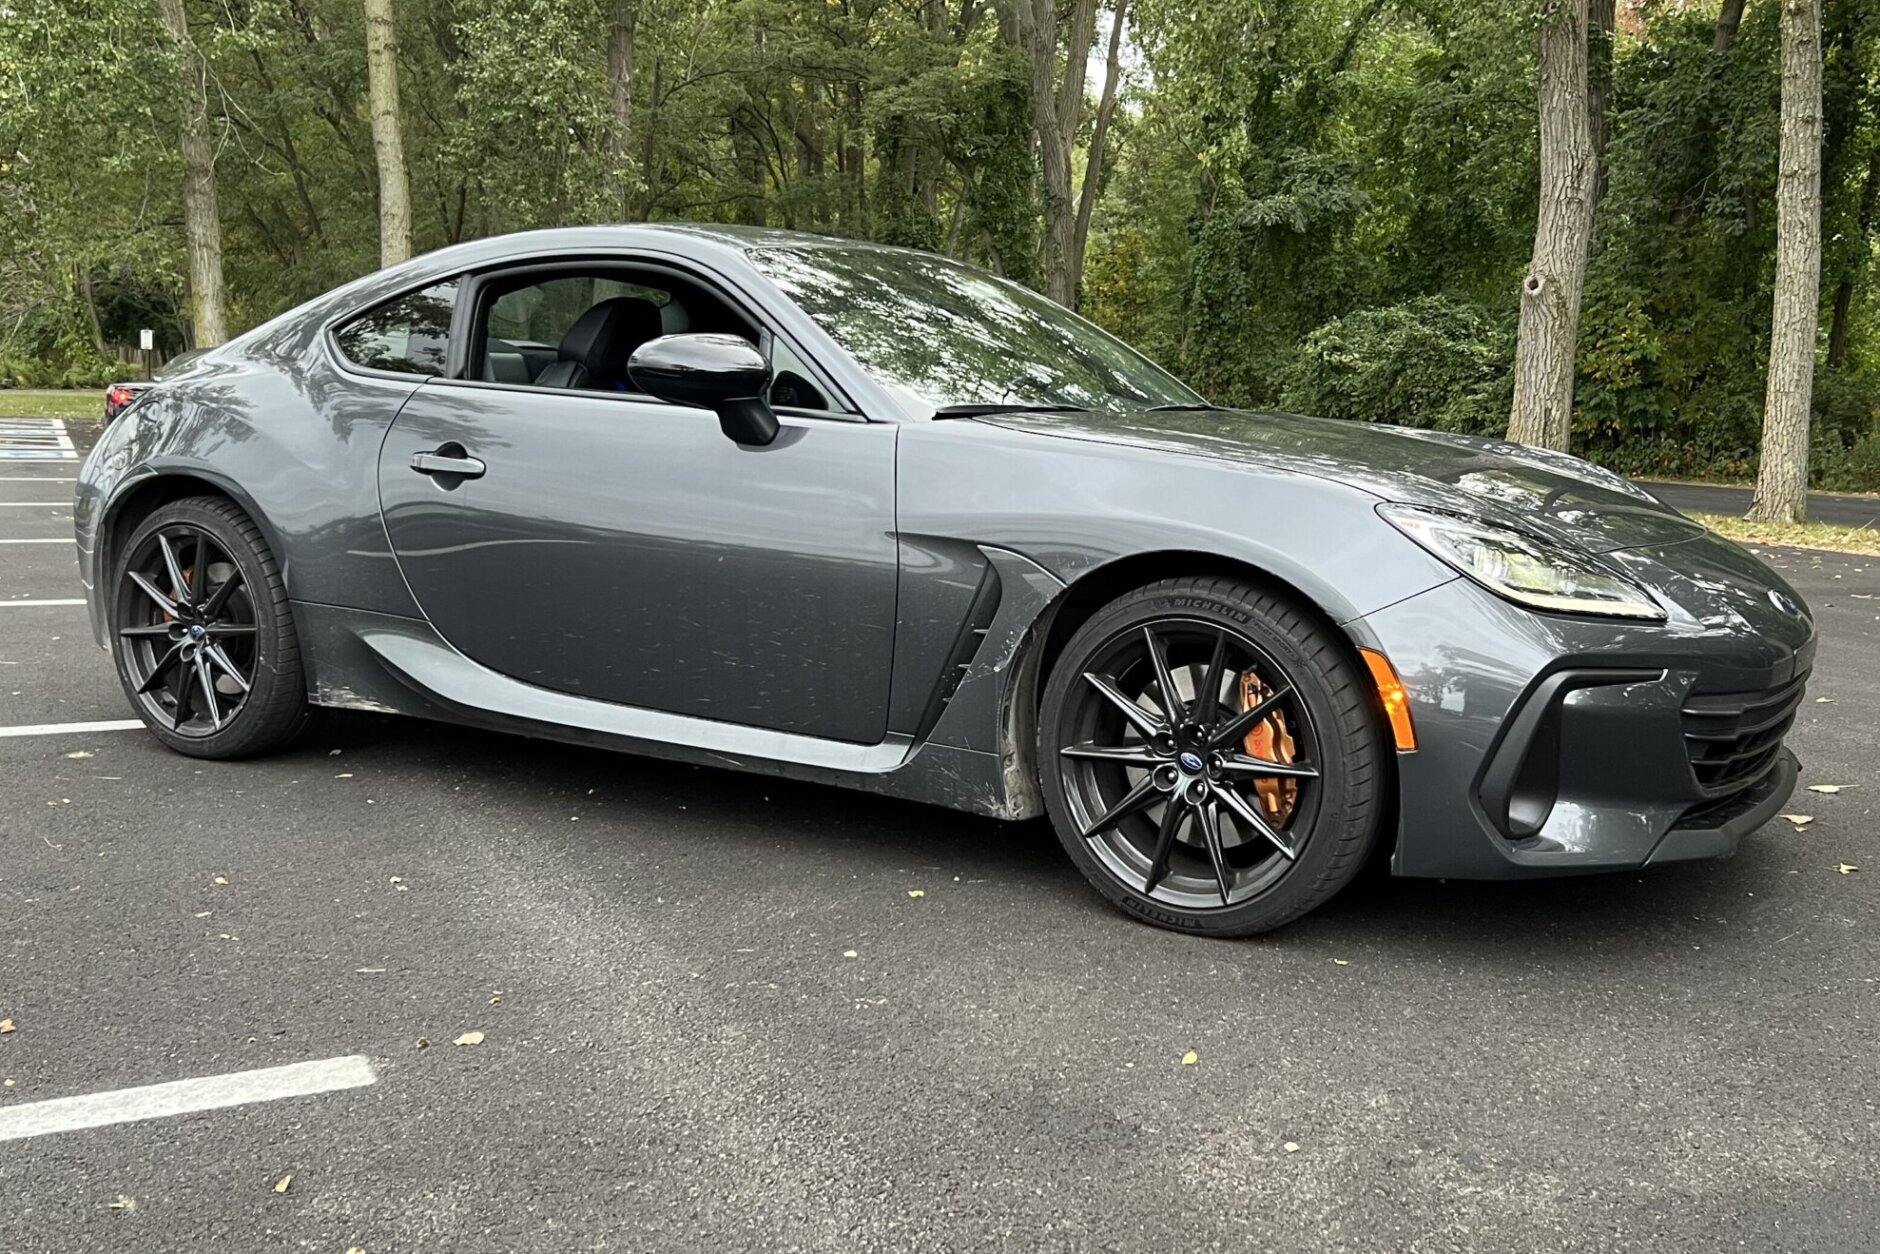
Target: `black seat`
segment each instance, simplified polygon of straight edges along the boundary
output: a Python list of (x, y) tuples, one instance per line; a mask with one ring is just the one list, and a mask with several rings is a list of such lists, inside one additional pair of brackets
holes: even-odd
[(616, 390), (626, 385), (626, 360), (640, 345), (663, 334), (663, 322), (659, 307), (644, 298), (621, 296), (599, 302), (582, 314), (564, 335), (557, 352), (558, 360), (543, 369), (534, 381), (537, 386), (597, 390)]

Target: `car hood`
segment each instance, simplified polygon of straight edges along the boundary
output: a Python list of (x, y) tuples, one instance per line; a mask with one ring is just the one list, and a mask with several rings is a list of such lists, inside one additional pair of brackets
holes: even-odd
[(1573, 457), (1499, 440), (1266, 411), (1185, 410), (1121, 415), (1090, 412), (996, 414), (975, 420), (1041, 436), (1096, 441), (1316, 477), (1361, 489), (1385, 500), (1471, 513), (1530, 530), (1593, 553), (1676, 543), (1706, 534), (1703, 528), (1621, 477)]

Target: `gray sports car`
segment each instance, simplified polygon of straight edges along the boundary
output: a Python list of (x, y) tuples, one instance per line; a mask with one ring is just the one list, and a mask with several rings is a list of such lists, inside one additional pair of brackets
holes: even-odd
[(1329, 899), (1376, 853), (1402, 876), (1505, 878), (1628, 868), (1724, 855), (1783, 805), (1799, 769), (1782, 742), (1801, 700), (1816, 641), (1808, 609), (1772, 571), (1624, 480), (1578, 460), (1494, 440), (1217, 408), (1124, 344), (1026, 289), (938, 256), (784, 233), (682, 225), (537, 232), (455, 246), (356, 281), (209, 352), (147, 393), (106, 432), (81, 469), (74, 517), (94, 630), (151, 733), (185, 755), (228, 759), (282, 748), (318, 706), (385, 711), (843, 785), (1010, 819), (1048, 815), (1071, 859), (1106, 898), (1143, 921), (1194, 932), (1239, 936), (1280, 926)]

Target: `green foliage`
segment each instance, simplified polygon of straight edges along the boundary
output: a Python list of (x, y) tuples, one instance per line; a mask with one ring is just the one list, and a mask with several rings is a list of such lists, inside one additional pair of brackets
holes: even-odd
[(1307, 336), (1291, 367), (1281, 403), (1287, 409), (1358, 421), (1384, 422), (1470, 434), (1488, 433), (1504, 425), (1511, 399), (1509, 379), (1513, 346), (1509, 335), (1479, 308), (1441, 296), (1428, 296), (1389, 306), (1364, 310), (1330, 321)]
[[(1536, 19), (1533, 0), (1133, 0), (1123, 106), (1115, 113), (1081, 280), (1081, 308), (1222, 403), (1291, 406), (1350, 418), (1491, 433), (1503, 427), (1518, 289), (1532, 245), (1537, 196)], [(418, 248), (539, 225), (642, 218), (748, 222), (911, 244), (981, 263), (1026, 282), (1037, 279), (1042, 208), (1032, 128), (1031, 67), (1006, 0), (400, 0), (397, 10), (403, 124)], [(175, 46), (148, 0), (0, 5), (0, 379), (96, 382), (115, 370), (111, 350), (150, 326), (169, 350), (185, 346), (176, 70), (197, 72), (214, 135), (231, 322), (248, 326), (377, 265), (376, 188), (360, 0), (185, 0), (193, 43)], [(1776, 5), (1751, 5), (1731, 48), (1714, 51), (1715, 4), (1628, 4), (1614, 53), (1606, 169), (1579, 343), (1575, 449), (1627, 472), (1746, 476), (1756, 465), (1770, 308), (1779, 93)], [(1874, 228), (1880, 211), (1880, 0), (1831, 0), (1825, 7), (1823, 358), (1817, 378), (1816, 478), (1824, 484), (1880, 488), (1880, 338), (1876, 337)], [(614, 20), (635, 16), (629, 128), (616, 133), (607, 51)], [(1079, 179), (1090, 137), (1089, 108), (1077, 141)]]

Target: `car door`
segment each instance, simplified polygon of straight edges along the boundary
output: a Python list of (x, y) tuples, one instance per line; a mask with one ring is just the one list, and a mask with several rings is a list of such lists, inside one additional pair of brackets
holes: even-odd
[(771, 446), (742, 446), (725, 437), (714, 414), (638, 396), (436, 378), (418, 389), (400, 411), (383, 444), (378, 480), (386, 526), (396, 560), (425, 615), (452, 646), (485, 667), (530, 684), (602, 701), (844, 741), (875, 743), (884, 735), (893, 644), (897, 571), (894, 507), (895, 426), (834, 415), (779, 414), (783, 430)]

